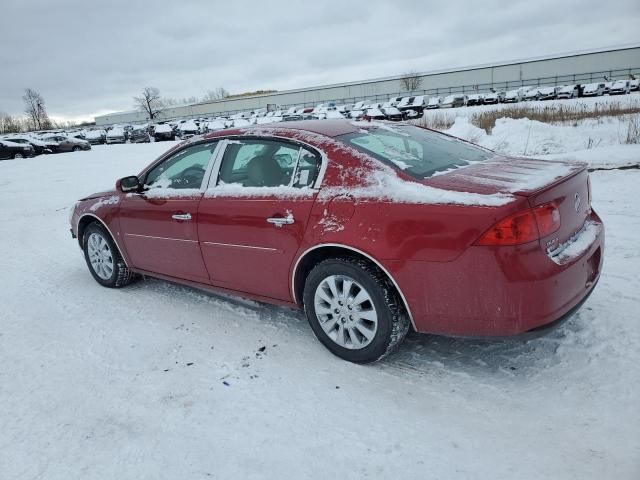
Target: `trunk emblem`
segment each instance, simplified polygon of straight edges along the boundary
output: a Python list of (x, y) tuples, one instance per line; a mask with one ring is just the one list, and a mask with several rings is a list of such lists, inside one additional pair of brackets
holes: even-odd
[(576, 213), (579, 213), (581, 204), (581, 198), (579, 194), (580, 193), (575, 193), (575, 200), (574, 205)]

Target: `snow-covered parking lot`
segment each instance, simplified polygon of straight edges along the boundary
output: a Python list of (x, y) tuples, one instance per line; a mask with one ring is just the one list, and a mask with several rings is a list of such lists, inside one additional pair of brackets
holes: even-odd
[[(145, 145), (96, 146), (93, 150), (0, 163), (0, 479), (172, 479), (243, 478), (616, 479), (637, 479), (640, 472), (640, 212), (639, 169), (592, 172), (594, 205), (606, 224), (607, 234), (604, 271), (594, 294), (571, 321), (544, 337), (533, 340), (481, 341), (411, 335), (396, 354), (377, 364), (359, 367), (332, 356), (315, 338), (301, 312), (208, 294), (150, 278), (120, 290), (103, 289), (91, 278), (77, 244), (68, 233), (68, 208), (81, 196), (111, 187), (117, 177), (135, 173), (172, 144), (153, 143)], [(639, 146), (611, 146), (626, 159), (640, 157)], [(608, 146), (589, 151), (590, 162), (612, 154)]]

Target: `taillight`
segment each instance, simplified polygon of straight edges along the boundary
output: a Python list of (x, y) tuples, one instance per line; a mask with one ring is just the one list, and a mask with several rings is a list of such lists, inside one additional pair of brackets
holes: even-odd
[(556, 204), (551, 202), (531, 209), (524, 210), (511, 215), (499, 221), (482, 235), (475, 243), (477, 245), (489, 246), (496, 245), (517, 245), (526, 243), (537, 240), (541, 237), (548, 235), (559, 229), (560, 225), (560, 214)]
[(536, 221), (540, 237), (544, 237), (553, 233), (560, 228), (560, 213), (555, 202), (550, 202), (534, 208), (533, 211)]

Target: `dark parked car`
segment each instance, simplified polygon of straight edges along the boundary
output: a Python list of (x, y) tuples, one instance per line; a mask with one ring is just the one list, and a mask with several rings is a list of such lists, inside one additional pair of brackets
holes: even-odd
[(175, 140), (176, 134), (170, 125), (166, 124), (158, 124), (153, 127), (153, 131), (152, 133), (154, 137), (155, 141), (161, 141), (168, 140), (172, 141)]
[[(352, 122), (348, 120), (316, 120), (221, 130), (176, 146), (134, 176), (120, 178), (112, 191), (92, 194), (77, 202), (71, 215), (71, 231), (94, 279), (105, 287), (124, 287), (140, 274), (303, 309), (316, 336), (331, 352), (351, 362), (373, 362), (393, 351), (411, 327), (417, 332), (464, 336), (510, 336), (554, 326), (573, 315), (592, 292), (600, 276), (604, 254), (604, 226), (591, 206), (587, 165), (506, 157), (445, 135), (411, 125)], [(128, 321), (141, 323), (147, 320), (133, 315)]]
[(36, 139), (24, 137), (8, 137), (4, 140), (15, 143), (23, 145), (30, 145), (33, 147), (35, 155), (48, 154), (52, 152), (47, 143)]
[(57, 148), (57, 152), (67, 152), (85, 150), (91, 150), (91, 144), (85, 140), (79, 139), (74, 137), (70, 137), (61, 135), (54, 135), (52, 136), (44, 137), (44, 141), (52, 141), (57, 142), (58, 146)]
[(32, 156), (34, 153), (33, 147), (29, 144), (14, 143), (10, 141), (4, 140), (0, 140), (0, 160), (13, 159), (23, 158)]
[(383, 112), (386, 117), (386, 119), (393, 121), (401, 121), (405, 119), (403, 112), (401, 112), (398, 108), (394, 107), (382, 107), (380, 110)]
[(147, 127), (138, 128), (134, 128), (130, 130), (128, 134), (130, 143), (146, 143), (150, 142), (150, 138)]
[(89, 143), (93, 145), (98, 144), (102, 144), (106, 143), (106, 130), (91, 130), (86, 133), (85, 138)]

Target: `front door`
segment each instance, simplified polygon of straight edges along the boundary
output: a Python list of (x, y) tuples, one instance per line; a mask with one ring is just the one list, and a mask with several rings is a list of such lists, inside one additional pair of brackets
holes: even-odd
[(210, 165), (213, 160), (217, 141), (188, 146), (152, 168), (142, 180), (146, 188), (140, 193), (123, 195), (120, 208), (120, 224), (125, 246), (134, 268), (179, 278), (203, 282), (208, 282), (208, 274), (203, 262), (198, 239), (198, 207), (203, 195), (203, 186)]
[(199, 226), (198, 234), (201, 244), (203, 258), (212, 283), (222, 287), (272, 298), (290, 300), (289, 274), (292, 261), (302, 241), (311, 209), (317, 193), (314, 187), (320, 164), (320, 156), (306, 148), (285, 141), (264, 139), (231, 140), (226, 146), (218, 174), (211, 179), (210, 187), (201, 202), (198, 210)]

